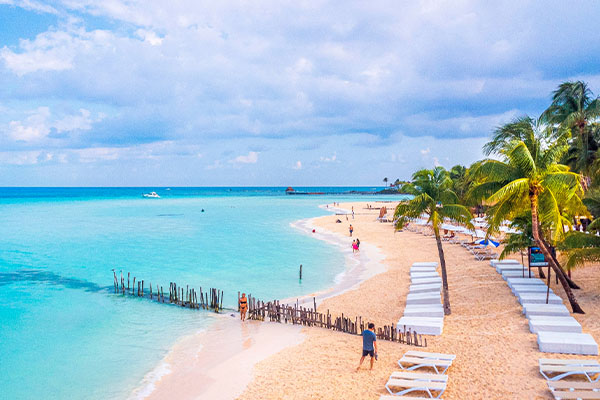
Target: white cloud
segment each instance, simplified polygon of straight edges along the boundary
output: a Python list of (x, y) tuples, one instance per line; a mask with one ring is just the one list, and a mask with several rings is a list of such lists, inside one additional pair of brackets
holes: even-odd
[(292, 168), (296, 170), (301, 170), (303, 166), (302, 167), (302, 162), (298, 160), (294, 165)]
[(10, 5), (19, 7), (28, 10), (46, 13), (53, 14), (58, 14), (58, 11), (54, 7), (31, 0), (0, 0), (0, 4)]
[(95, 119), (91, 117), (91, 112), (86, 109), (80, 109), (78, 114), (58, 116), (53, 115), (49, 107), (43, 106), (31, 111), (26, 112), (27, 118), (20, 120), (13, 120), (9, 122), (7, 127), (8, 137), (17, 142), (39, 142), (48, 137), (53, 129), (58, 133), (80, 131), (84, 131), (92, 129), (93, 123), (103, 119), (100, 115)]
[(163, 38), (159, 37), (155, 32), (142, 29), (137, 29), (139, 30), (136, 30), (135, 34), (143, 40), (153, 46), (157, 46), (162, 44), (163, 40)]
[(50, 128), (47, 123), (47, 121), (50, 116), (50, 111), (48, 107), (40, 107), (36, 110), (31, 112), (25, 121), (11, 121), (9, 124), (8, 131), (9, 135), (13, 140), (18, 141), (29, 142), (42, 139), (50, 133)]
[(259, 153), (257, 152), (251, 151), (246, 155), (241, 155), (237, 157), (232, 160), (229, 161), (233, 163), (253, 164), (257, 163)]
[(431, 151), (431, 149), (429, 148), (425, 149), (421, 149), (420, 151), (421, 155), (425, 156), (426, 155), (430, 153)]

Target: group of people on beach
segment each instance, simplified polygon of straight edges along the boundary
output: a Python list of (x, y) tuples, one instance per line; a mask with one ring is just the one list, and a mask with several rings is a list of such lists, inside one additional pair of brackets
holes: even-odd
[(358, 238), (355, 240), (353, 240), (352, 245), (353, 253), (359, 252), (360, 241)]

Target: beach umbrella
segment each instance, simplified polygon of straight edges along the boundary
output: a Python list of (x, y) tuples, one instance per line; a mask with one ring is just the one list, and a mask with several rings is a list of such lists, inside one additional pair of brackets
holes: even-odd
[(491, 245), (495, 247), (497, 247), (501, 244), (491, 239), (483, 239), (479, 241), (478, 240), (477, 244), (484, 245), (486, 246)]

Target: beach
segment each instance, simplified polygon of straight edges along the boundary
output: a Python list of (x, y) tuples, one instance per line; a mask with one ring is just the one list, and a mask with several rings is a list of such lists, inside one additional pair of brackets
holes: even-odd
[[(594, 358), (540, 352), (517, 300), (499, 274), (489, 266), (489, 261), (476, 261), (462, 246), (444, 243), (452, 314), (445, 317), (443, 335), (427, 337), (427, 351), (456, 354), (456, 360), (448, 371), (448, 386), (442, 397), (446, 399), (477, 399), (492, 398), (515, 399), (550, 399), (551, 395), (538, 369), (538, 358)], [(330, 399), (349, 398), (376, 399), (387, 392), (384, 386), (390, 374), (399, 369), (397, 362), (405, 352), (415, 347), (379, 340), (379, 358), (372, 372), (364, 365), (360, 372), (354, 372), (360, 357), (361, 337), (317, 328), (303, 328), (302, 333), (306, 335), (302, 343), (285, 349), (257, 363), (254, 368), (254, 377), (239, 399)], [(365, 202), (341, 203), (340, 208), (350, 211), (353, 206), (356, 218), (346, 221), (344, 216), (331, 215), (310, 220), (317, 232), (324, 231), (347, 238), (348, 248), (353, 240), (348, 235), (349, 222), (354, 226), (354, 234), (362, 243), (376, 246), (385, 257), (382, 261), (385, 268), (356, 287), (322, 301), (319, 309), (329, 309), (332, 313), (367, 317), (377, 325), (393, 323), (401, 317), (409, 285), (409, 267), (415, 261), (439, 261), (435, 238), (407, 231), (395, 232), (391, 224), (375, 221), (380, 210), (366, 208)], [(573, 278), (583, 289), (574, 291), (586, 315), (573, 315), (582, 324), (584, 333), (590, 333), (596, 341), (600, 341), (600, 311), (597, 305), (600, 298), (600, 267), (594, 266), (573, 271)], [(564, 292), (552, 280), (552, 289), (565, 300)], [(386, 203), (387, 210), (393, 210), (394, 204)], [(374, 208), (383, 203), (371, 203)], [(334, 223), (339, 218), (343, 223)]]

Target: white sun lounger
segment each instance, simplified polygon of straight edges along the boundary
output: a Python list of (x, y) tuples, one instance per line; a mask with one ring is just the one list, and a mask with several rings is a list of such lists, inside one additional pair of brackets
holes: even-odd
[[(390, 394), (399, 396), (410, 392), (417, 391), (425, 392), (432, 398), (439, 398), (446, 388), (448, 375), (429, 374), (397, 371), (389, 378), (385, 386)], [(433, 392), (438, 392), (437, 396), (434, 396)], [(398, 378), (392, 376), (402, 376)]]
[(523, 312), (528, 318), (533, 315), (544, 316), (569, 316), (570, 314), (569, 310), (562, 304), (525, 304), (523, 307)]
[(525, 278), (519, 277), (513, 277), (506, 279), (508, 286), (512, 289), (513, 286), (518, 285), (542, 285), (546, 286), (546, 284), (541, 280), (537, 278), (533, 277), (533, 274), (531, 279), (526, 276)]
[(438, 264), (438, 262), (416, 262), (412, 264), (412, 267), (432, 267), (437, 268)]
[(397, 328), (399, 331), (410, 330), (418, 334), (429, 335), (441, 335), (443, 330), (443, 317), (420, 317), (404, 316), (400, 318), (397, 324)]
[(415, 273), (436, 273), (437, 275), (437, 269), (436, 271), (435, 267), (411, 267), (410, 272), (411, 275)]
[(412, 305), (441, 304), (441, 296), (440, 292), (428, 292), (424, 293), (408, 293), (406, 303), (407, 306)]
[(574, 359), (551, 359), (541, 358), (539, 361), (539, 369), (541, 374), (549, 381), (556, 381), (571, 375), (584, 375), (589, 382), (598, 382), (600, 379), (600, 365), (597, 360)]
[[(502, 271), (501, 276), (502, 274), (503, 279), (506, 280), (509, 278), (527, 278), (529, 275), (529, 271), (525, 271), (525, 274), (523, 274), (522, 270), (505, 270), (507, 271)], [(534, 271), (531, 271), (531, 278), (535, 278), (536, 275), (535, 275)]]
[(550, 353), (576, 354), (583, 355), (598, 355), (598, 345), (591, 335), (583, 333), (570, 333), (546, 331), (539, 331), (537, 340), (540, 351)]
[(438, 317), (436, 318), (444, 317), (444, 312), (441, 303), (438, 305), (411, 305), (407, 306), (404, 310), (404, 317)]
[(417, 285), (418, 284), (442, 283), (442, 281), (440, 276), (435, 276), (437, 277), (423, 278), (411, 278), (411, 284)]
[(522, 293), (518, 295), (519, 301), (522, 305), (527, 304), (563, 304), (562, 298), (554, 294), (549, 294), (548, 299), (548, 303), (546, 303), (547, 294), (542, 292), (536, 293)]
[(523, 270), (525, 271), (525, 275), (528, 276), (528, 269), (523, 267), (521, 264), (501, 264), (496, 266), (496, 271), (501, 274), (502, 272), (507, 271), (518, 271), (523, 272)]
[(579, 399), (583, 400), (594, 399), (600, 399), (600, 382), (590, 382), (568, 381), (547, 381), (548, 386), (555, 399)]
[(521, 264), (520, 261), (511, 259), (507, 259), (499, 260), (495, 259), (497, 260), (490, 260), (490, 264), (492, 267), (496, 267), (497, 265), (510, 264)]
[(560, 317), (552, 316), (554, 317), (542, 316), (529, 316), (529, 325), (531, 333), (537, 333), (541, 331), (563, 332), (582, 333), (582, 327), (576, 319), (570, 316), (566, 317)]
[(413, 274), (412, 270), (410, 274), (411, 280), (414, 279), (433, 278), (441, 276), (436, 272), (435, 271), (431, 272), (414, 272)]
[(413, 351), (409, 351), (397, 362), (402, 369), (411, 370), (426, 367), (432, 368), (439, 374), (444, 374), (451, 365), (453, 360), (455, 359), (455, 355), (444, 354)]
[[(512, 288), (512, 292), (517, 296), (522, 293), (546, 293), (548, 289), (547, 290), (547, 286), (543, 285), (514, 285)], [(551, 288), (549, 293), (554, 294), (553, 290)]]
[(439, 293), (441, 290), (441, 283), (430, 283), (432, 284), (428, 284), (410, 285), (409, 289), (409, 293), (414, 294), (418, 293), (435, 292)]

